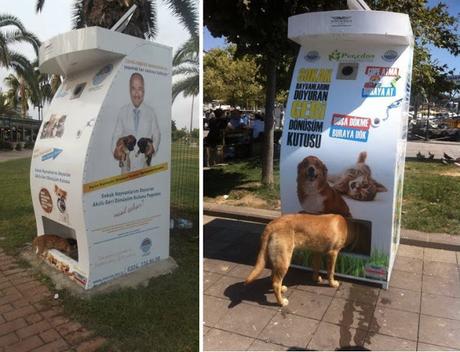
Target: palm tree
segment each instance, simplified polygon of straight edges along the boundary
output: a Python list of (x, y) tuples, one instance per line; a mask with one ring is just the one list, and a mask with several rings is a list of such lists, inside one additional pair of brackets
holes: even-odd
[(5, 96), (7, 95), (0, 91), (0, 116), (13, 117), (18, 117), (19, 115), (17, 109), (16, 109), (9, 104), (8, 98)]
[(10, 73), (4, 80), (7, 90), (5, 93), (6, 103), (16, 110), (21, 110), (21, 117), (26, 118), (29, 106), (28, 102), (32, 95), (32, 91), (26, 82), (24, 78), (19, 77), (12, 73)]
[(173, 84), (172, 95), (173, 101), (181, 92), (185, 97), (190, 96), (196, 96), (199, 92), (199, 59), (198, 55), (199, 47), (199, 42), (198, 37), (192, 37), (180, 47), (174, 56), (173, 61), (173, 75), (181, 78)]
[[(15, 70), (24, 71), (26, 68), (28, 60), (20, 54), (10, 49), (10, 45), (17, 43), (24, 42), (31, 44), (37, 56), (40, 43), (39, 39), (33, 34), (27, 31), (17, 17), (6, 14), (0, 14), (0, 65), (9, 68), (11, 67)], [(14, 31), (2, 31), (3, 27), (13, 27)]]
[[(73, 6), (73, 22), (74, 28), (82, 28), (88, 26), (98, 26), (106, 28), (112, 27), (132, 5), (136, 4), (137, 8), (130, 22), (124, 32), (137, 37), (149, 39), (153, 39), (157, 35), (156, 0), (75, 0)], [(194, 32), (198, 33), (198, 20), (195, 14), (195, 7), (192, 0), (163, 0), (172, 12), (187, 29), (190, 32)], [(43, 8), (45, 0), (37, 0), (36, 5), (36, 11), (40, 12)]]

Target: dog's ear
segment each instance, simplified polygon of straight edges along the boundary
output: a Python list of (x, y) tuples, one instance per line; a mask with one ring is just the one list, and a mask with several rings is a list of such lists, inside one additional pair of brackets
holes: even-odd
[(66, 198), (67, 194), (67, 191), (61, 190), (62, 196), (64, 198)]
[(55, 193), (57, 193), (59, 189), (59, 188), (56, 184), (55, 186)]
[(307, 159), (305, 159), (301, 161), (298, 165), (297, 169), (298, 175), (301, 173), (304, 168), (305, 170), (305, 164), (307, 163)]

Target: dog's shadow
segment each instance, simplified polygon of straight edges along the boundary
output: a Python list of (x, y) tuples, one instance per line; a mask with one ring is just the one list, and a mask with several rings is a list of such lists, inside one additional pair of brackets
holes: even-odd
[[(253, 302), (263, 306), (276, 307), (281, 308), (276, 301), (273, 291), (271, 277), (267, 276), (254, 281), (248, 285), (245, 285), (243, 281), (235, 283), (229, 286), (224, 291), (224, 295), (231, 300), (228, 308), (232, 308), (244, 301), (249, 302)], [(303, 274), (294, 269), (291, 269), (286, 276), (282, 284), (288, 286), (288, 292), (287, 297), (289, 297), (290, 288), (297, 286), (299, 284), (305, 284), (317, 287), (327, 286), (327, 283), (319, 284), (314, 283), (311, 279), (311, 273), (305, 275), (305, 271)], [(288, 307), (283, 307), (281, 312), (289, 313)]]
[(279, 305), (274, 301), (270, 302), (267, 298), (268, 295), (273, 294), (273, 291), (270, 277), (266, 277), (261, 279), (256, 280), (249, 285), (245, 285), (243, 281), (235, 283), (227, 287), (224, 292), (224, 295), (230, 299), (230, 303), (228, 307), (232, 308), (244, 301), (253, 302), (266, 306), (273, 306), (275, 307)]

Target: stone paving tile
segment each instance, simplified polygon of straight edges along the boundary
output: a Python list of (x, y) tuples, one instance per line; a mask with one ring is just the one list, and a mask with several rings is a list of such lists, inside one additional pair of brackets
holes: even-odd
[(363, 347), (373, 351), (412, 351), (416, 350), (417, 342), (390, 336), (378, 334), (373, 335), (371, 334), (365, 339), (367, 340)]
[(347, 300), (339, 298), (334, 298), (329, 306), (323, 319), (324, 321), (347, 327), (359, 328), (365, 330), (369, 328), (375, 307), (371, 305), (366, 304), (356, 301)]
[(205, 291), (223, 277), (223, 275), (212, 272), (206, 271), (204, 271), (203, 274), (203, 290)]
[(251, 337), (257, 337), (276, 313), (276, 311), (247, 304), (241, 303), (228, 310), (227, 314), (216, 323), (216, 328), (237, 333)]
[(453, 298), (444, 296), (422, 293), (422, 299), (421, 312), (422, 314), (445, 318), (460, 320), (460, 298)]
[(394, 270), (416, 273), (420, 274), (422, 273), (423, 261), (423, 257), (419, 258), (413, 258), (400, 255), (397, 255), (393, 269)]
[(204, 338), (203, 343), (203, 347), (204, 351), (243, 351), (247, 350), (252, 343), (254, 339), (248, 337), (239, 335), (234, 333), (215, 329), (210, 330)]
[[(279, 306), (273, 293), (271, 279), (268, 277), (256, 280), (249, 285), (245, 285), (242, 279), (229, 276), (225, 276), (207, 290), (206, 294), (230, 300), (233, 306), (242, 302), (253, 305), (262, 306), (266, 308), (279, 309)], [(292, 294), (293, 290), (289, 289), (284, 295), (288, 298)]]
[(426, 275), (436, 277), (441, 277), (447, 279), (451, 279), (454, 277), (458, 277), (459, 273), (459, 269), (458, 265), (450, 263), (446, 263), (430, 261), (425, 261), (424, 263), (423, 274)]
[(375, 304), (377, 301), (379, 293), (379, 289), (361, 284), (352, 283), (346, 282), (342, 282), (341, 285), (337, 291), (335, 297), (359, 301), (363, 303), (371, 304)]
[(329, 305), (332, 300), (332, 297), (326, 296), (298, 290), (293, 290), (292, 296), (289, 296), (289, 305), (283, 308), (289, 313), (298, 315), (319, 320), (321, 320)]
[(315, 320), (290, 314), (287, 314), (283, 312), (278, 312), (272, 319), (269, 324), (265, 327), (259, 335), (258, 338), (268, 343), (279, 344), (283, 345), (289, 348), (298, 347), (305, 347), (318, 326), (319, 322)]
[(419, 342), (452, 348), (459, 350), (460, 348), (460, 321), (428, 316), (421, 314), (420, 319)]
[(310, 349), (324, 351), (333, 351), (339, 348), (346, 348), (352, 351), (352, 347), (358, 348), (363, 346), (365, 340), (366, 332), (365, 330), (356, 329), (348, 327), (339, 326), (325, 322), (321, 322), (318, 328), (310, 342), (307, 346), (307, 349)]
[(307, 291), (312, 293), (325, 295), (328, 296), (334, 296), (338, 288), (331, 287), (326, 283), (318, 285), (311, 280), (312, 273), (308, 271), (294, 268), (291, 268), (285, 278), (284, 282), (288, 287), (292, 286), (298, 290)]
[(421, 294), (422, 293), (403, 289), (389, 287), (391, 288), (387, 290), (381, 290), (377, 304), (378, 307), (382, 307), (396, 309), (418, 313), (419, 313), (420, 309), (420, 304)]
[(285, 351), (287, 348), (284, 346), (275, 344), (267, 343), (263, 341), (259, 340), (256, 339), (251, 345), (248, 350), (249, 351)]
[(419, 292), (421, 291), (422, 283), (422, 274), (420, 273), (406, 272), (393, 269), (390, 280), (390, 287), (405, 289), (414, 291)]
[(400, 244), (398, 248), (397, 256), (398, 254), (398, 256), (414, 258), (421, 259), (423, 259), (423, 248), (421, 247), (411, 246)]
[(456, 349), (452, 348), (445, 347), (422, 343), (419, 342), (417, 346), (417, 351), (456, 351)]
[(373, 332), (416, 341), (417, 339), (417, 335), (419, 318), (419, 314), (410, 312), (380, 307), (378, 306), (375, 311), (371, 324), (370, 331)]
[(431, 261), (448, 263), (457, 264), (457, 262), (455, 252), (446, 250), (430, 248), (424, 248), (424, 261)]
[(207, 271), (216, 273), (220, 274), (224, 274), (229, 272), (236, 264), (237, 263), (233, 263), (226, 261), (216, 259), (204, 258), (203, 261), (203, 271)]
[[(253, 265), (237, 264), (229, 271), (227, 275), (229, 276), (241, 278), (243, 280), (245, 280), (252, 271), (254, 267)], [(269, 269), (264, 269), (259, 277), (266, 277), (271, 275), (271, 270)]]
[(423, 275), (423, 293), (435, 294), (440, 295), (451, 297), (460, 298), (460, 281), (459, 277), (452, 276), (448, 279), (444, 278), (431, 276), (427, 275)]
[(214, 327), (219, 320), (229, 312), (229, 308), (228, 308), (230, 301), (206, 295), (204, 295), (203, 301), (205, 309), (204, 308), (203, 314), (204, 324), (210, 327)]

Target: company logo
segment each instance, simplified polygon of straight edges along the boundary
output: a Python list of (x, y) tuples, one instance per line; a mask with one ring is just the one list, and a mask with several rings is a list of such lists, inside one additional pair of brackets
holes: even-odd
[(386, 267), (380, 265), (370, 264), (366, 264), (364, 269), (365, 275), (365, 277), (380, 280), (386, 280), (387, 278), (387, 271)]
[(331, 19), (331, 26), (334, 27), (350, 27), (352, 24), (352, 17), (350, 16), (332, 16)]
[(317, 61), (320, 57), (319, 53), (316, 51), (309, 51), (304, 57), (305, 60), (309, 62), (312, 62)]
[(147, 254), (150, 250), (152, 246), (152, 243), (150, 239), (149, 238), (145, 238), (142, 242), (140, 246), (140, 248), (144, 254)]
[(108, 64), (102, 68), (97, 72), (93, 78), (92, 83), (94, 85), (98, 85), (100, 84), (109, 76), (113, 69), (113, 64)]
[(396, 51), (392, 50), (387, 50), (382, 57), (383, 60), (388, 62), (392, 62), (396, 60), (399, 55)]
[(47, 152), (46, 153), (42, 155), (41, 160), (44, 161), (51, 159), (55, 160), (58, 155), (63, 151), (63, 149), (55, 148), (54, 147), (51, 151)]
[(364, 53), (358, 54), (342, 52), (335, 50), (334, 51), (330, 53), (328, 57), (330, 62), (331, 61), (346, 61), (344, 60), (351, 61), (373, 61), (376, 55), (372, 54)]

